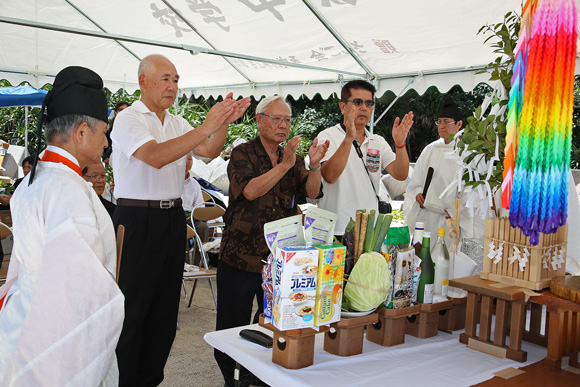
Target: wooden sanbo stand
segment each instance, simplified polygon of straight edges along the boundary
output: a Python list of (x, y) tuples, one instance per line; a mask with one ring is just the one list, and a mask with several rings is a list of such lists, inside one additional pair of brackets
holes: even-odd
[(324, 338), (324, 350), (335, 355), (342, 356), (350, 356), (362, 353), (364, 337), (364, 327), (368, 325), (378, 322), (378, 316), (375, 312), (366, 316), (355, 317), (351, 318), (344, 318), (330, 325), (330, 330), (325, 333)]
[(378, 320), (377, 322), (367, 327), (367, 340), (383, 346), (392, 346), (404, 343), (405, 335), (405, 325), (408, 317), (419, 314), (421, 309), (420, 305), (415, 305), (397, 309), (380, 308), (377, 310)]
[(328, 331), (330, 327), (326, 326), (320, 327), (319, 331), (309, 328), (281, 331), (269, 323), (265, 325), (263, 313), (259, 320), (259, 325), (270, 330), (274, 333), (273, 338), (273, 345), (272, 362), (288, 369), (298, 369), (307, 367), (313, 364), (314, 355), (315, 335), (319, 333)]
[[(520, 286), (508, 286), (495, 282), (481, 279), (478, 275), (464, 278), (450, 280), (449, 285), (468, 290), (465, 330), (460, 336), (460, 342), (467, 345), (471, 348), (499, 357), (504, 357), (521, 362), (525, 362), (527, 358), (527, 352), (521, 349), (522, 339), (524, 328), (525, 302), (525, 296)], [(496, 298), (496, 315), (493, 341), (491, 337), (493, 302)], [(508, 318), (510, 325), (510, 344), (506, 347), (506, 340), (508, 324)], [(477, 332), (476, 307), (480, 307), (479, 316), (479, 336)]]
[(405, 332), (415, 337), (422, 338), (427, 338), (435, 336), (438, 334), (439, 313), (443, 311), (451, 309), (453, 305), (451, 299), (433, 304), (419, 304), (420, 308), (420, 313), (414, 318), (407, 318), (405, 325)]

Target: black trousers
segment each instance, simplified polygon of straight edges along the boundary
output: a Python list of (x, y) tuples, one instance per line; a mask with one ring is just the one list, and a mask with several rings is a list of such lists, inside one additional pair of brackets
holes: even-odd
[[(263, 291), (261, 287), (262, 279), (261, 273), (253, 273), (240, 270), (229, 265), (220, 260), (218, 263), (217, 274), (217, 307), (216, 330), (220, 330), (247, 325), (252, 322), (252, 310), (254, 297), (258, 303), (258, 310), (254, 316), (253, 323), (257, 323), (260, 315), (263, 311)], [(225, 381), (228, 386), (234, 386), (234, 377), (235, 361), (230, 357), (224, 353), (216, 349), (214, 352), (214, 356), (219, 366)]]
[(163, 370), (175, 337), (184, 261), (184, 243), (186, 236), (185, 216), (182, 207), (170, 209), (154, 209), (117, 206), (114, 216), (115, 229), (120, 224), (125, 225), (125, 235), (119, 277), (119, 286), (125, 297), (125, 319), (116, 352), (119, 366), (120, 386), (157, 386), (164, 378)]

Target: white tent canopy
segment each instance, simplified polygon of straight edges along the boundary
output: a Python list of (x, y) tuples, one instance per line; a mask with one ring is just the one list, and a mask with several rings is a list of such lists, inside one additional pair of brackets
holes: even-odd
[(420, 93), (433, 85), (444, 91), (457, 84), (468, 90), (489, 78), (474, 73), (496, 57), (489, 45), (483, 43), (487, 36), (476, 33), (483, 24), (501, 22), (507, 11), (521, 12), (521, 0), (407, 0), (98, 0), (1, 0), (0, 5), (0, 76), (15, 85), (25, 80), (37, 88), (51, 81), (63, 67), (74, 65), (87, 66), (102, 76), (110, 90), (124, 88), (131, 93), (138, 88), (137, 71), (139, 60), (149, 54), (160, 53), (172, 59), (180, 74), (180, 88), (187, 94), (214, 96), (233, 90), (236, 96), (282, 94), (314, 96), (318, 92), (324, 97), (339, 91), (341, 81), (356, 78), (365, 78), (375, 83), (381, 96), (387, 89), (398, 93), (409, 85)]

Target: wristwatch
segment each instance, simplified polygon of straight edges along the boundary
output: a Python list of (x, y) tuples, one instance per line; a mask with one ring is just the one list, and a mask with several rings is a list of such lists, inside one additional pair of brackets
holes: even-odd
[(316, 172), (320, 170), (321, 168), (321, 163), (319, 163), (319, 167), (315, 168), (312, 168), (310, 164), (308, 167), (308, 171), (309, 170), (313, 172)]

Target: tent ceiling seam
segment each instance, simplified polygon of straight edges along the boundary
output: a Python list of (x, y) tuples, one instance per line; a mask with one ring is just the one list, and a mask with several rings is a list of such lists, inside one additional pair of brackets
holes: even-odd
[(376, 74), (364, 61), (350, 46), (342, 37), (330, 23), (318, 11), (308, 0), (302, 0), (307, 7), (322, 24), (341, 45), (349, 54), (363, 69), (366, 72), (368, 80), (373, 80), (376, 78)]
[(201, 53), (235, 58), (279, 65), (289, 67), (293, 67), (317, 71), (331, 72), (337, 74), (343, 74), (360, 77), (365, 75), (348, 71), (282, 61), (216, 50), (195, 46), (137, 38), (129, 36), (109, 33), (62, 26), (58, 25), (0, 16), (0, 22), (34, 28), (38, 28), (93, 37), (114, 40), (120, 40), (135, 43), (189, 51), (195, 54)]
[[(184, 17), (182, 13), (166, 0), (161, 1), (168, 6), (179, 18), (191, 28), (193, 32), (194, 32), (209, 45), (212, 49), (216, 50), (216, 47), (203, 35), (202, 35), (188, 19)], [(227, 57), (223, 57), (224, 60), (236, 71), (244, 78), (249, 82), (253, 82), (249, 77), (230, 61)]]
[[(108, 33), (105, 29), (100, 26), (99, 24), (86, 14), (78, 7), (73, 3), (69, 0), (64, 0), (71, 6), (84, 17), (92, 23), (103, 32)], [(114, 40), (119, 45), (140, 62), (141, 58), (138, 56), (127, 47), (121, 42)]]

